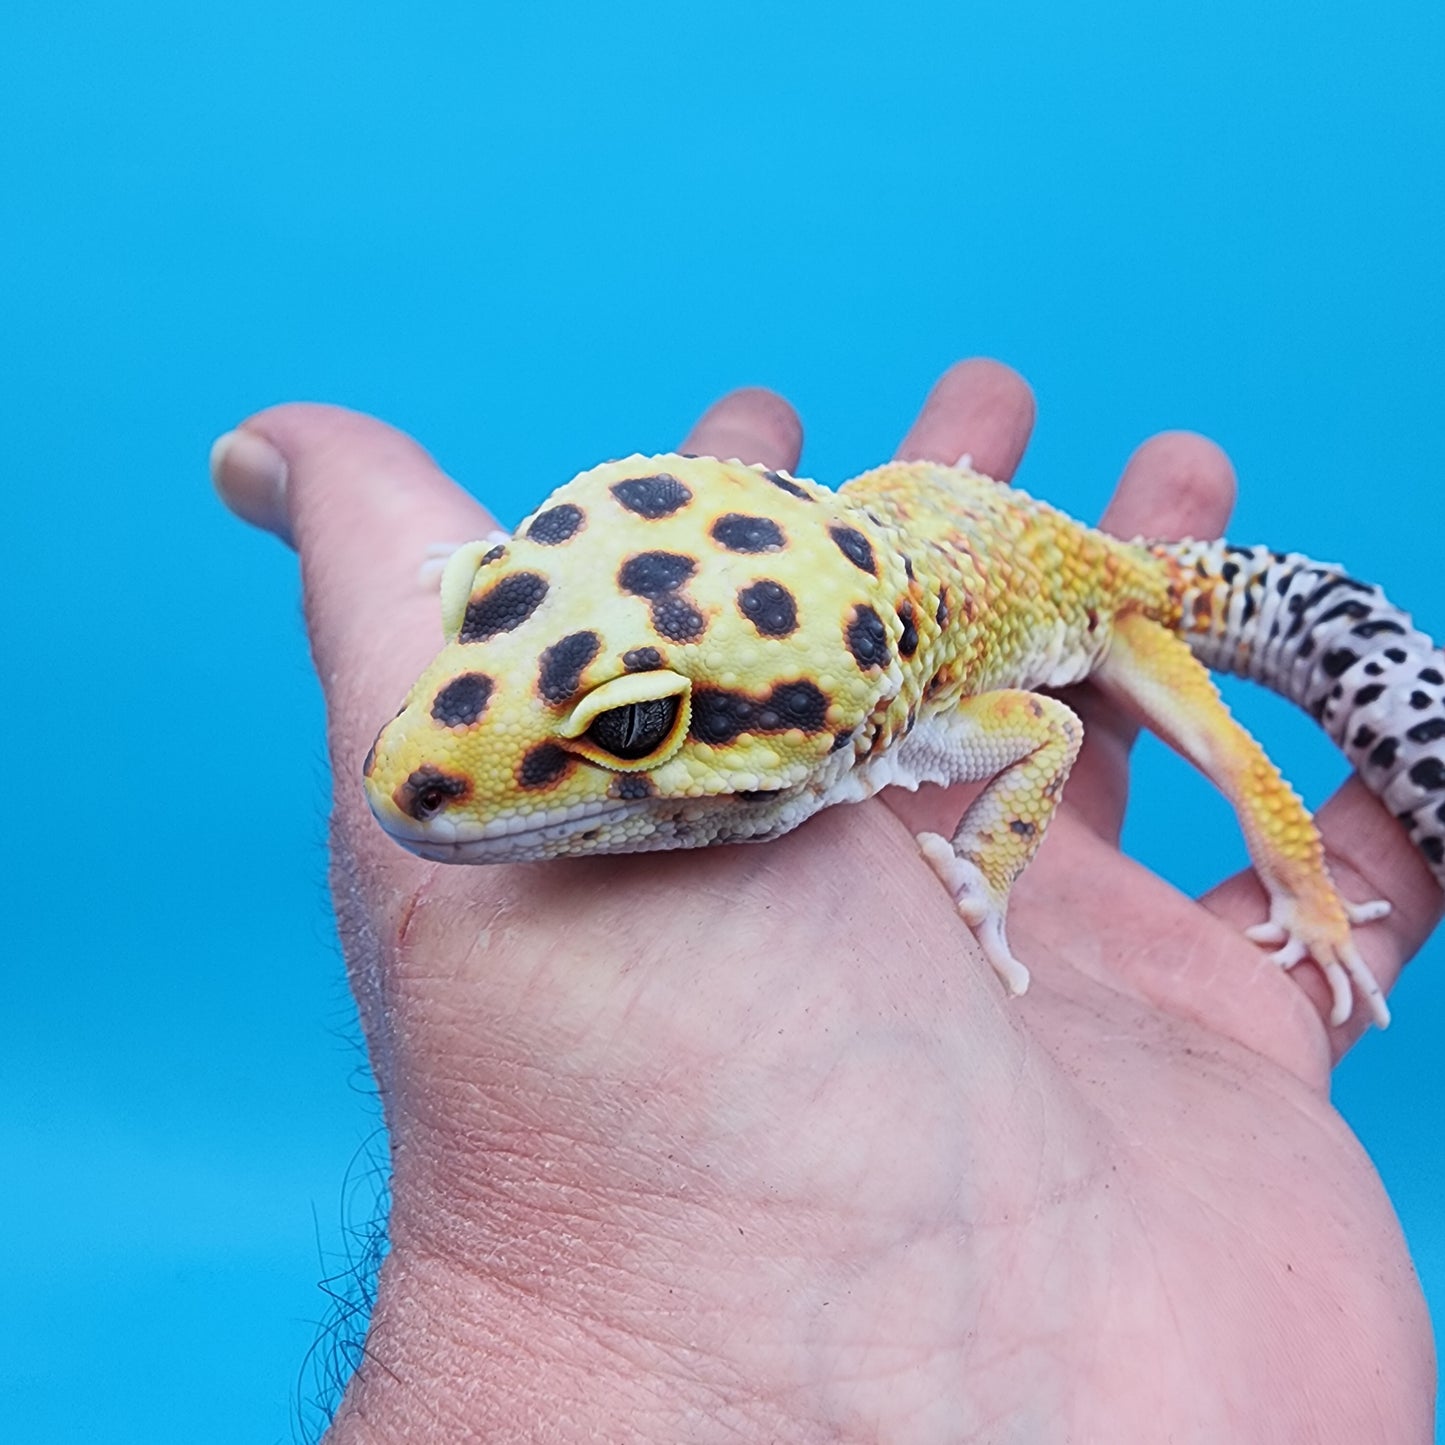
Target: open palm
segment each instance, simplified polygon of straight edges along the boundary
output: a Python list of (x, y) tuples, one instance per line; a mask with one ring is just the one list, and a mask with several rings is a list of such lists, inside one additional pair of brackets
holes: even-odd
[[(289, 406), (253, 418), (220, 457), (219, 477), (232, 506), (299, 544), (316, 662), (327, 691), (336, 790), (334, 882), (339, 916), (391, 1132), (394, 1159), (392, 1239), (363, 1363), (332, 1430), (335, 1442), (404, 1440), (1424, 1442), (1430, 1440), (1434, 1363), (1425, 1307), (1381, 1182), (1327, 1097), (1330, 1066), (1355, 1033), (1325, 1024), (1326, 991), (1308, 964), (1286, 976), (1239, 933), (1265, 916), (1262, 893), (1247, 874), (1196, 903), (1118, 853), (1130, 727), (1087, 690), (1074, 697), (1090, 736), (1053, 830), (1014, 894), (1010, 937), (1036, 980), (1023, 1000), (1007, 1000), (912, 839), (918, 829), (952, 832), (963, 798), (945, 789), (833, 809), (769, 846), (487, 868), (444, 868), (405, 855), (372, 824), (357, 783), (361, 755), (438, 642), (437, 600), (416, 582), (427, 544), (483, 534), (491, 522), (405, 437), (349, 412)], [(1392, 898), (1396, 913), (1360, 936), (1385, 986), (1437, 917), (1439, 891), (1381, 808), (1352, 784), (1321, 815), (1345, 896)], [(943, 377), (901, 452), (1012, 474), (1033, 412), (1026, 387), (1002, 367), (969, 362)], [(1174, 434), (1145, 445), (1130, 464), (1105, 524), (1121, 534), (1214, 535), (1226, 521), (1232, 485), (1227, 461), (1206, 441)], [(800, 442), (795, 418), (769, 393), (738, 392), (705, 415), (683, 449), (792, 467)], [(283, 495), (266, 441), (286, 460)]]

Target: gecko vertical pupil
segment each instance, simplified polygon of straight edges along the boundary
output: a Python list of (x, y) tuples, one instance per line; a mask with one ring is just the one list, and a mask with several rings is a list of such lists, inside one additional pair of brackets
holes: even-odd
[(670, 733), (678, 715), (679, 700), (675, 695), (663, 698), (634, 703), (600, 713), (591, 723), (586, 734), (597, 746), (623, 760), (637, 760), (650, 754)]

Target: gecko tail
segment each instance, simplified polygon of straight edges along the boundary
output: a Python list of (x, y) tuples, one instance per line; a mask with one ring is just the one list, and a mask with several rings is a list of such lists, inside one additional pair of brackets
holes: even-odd
[(1317, 720), (1346, 755), (1365, 784), (1398, 818), (1441, 883), (1445, 887), (1445, 653), (1376, 587), (1354, 579), (1338, 566), (1263, 548), (1191, 540), (1144, 544), (1173, 570), (1180, 612), (1179, 631), (1193, 653), (1211, 669), (1247, 677), (1290, 699)]

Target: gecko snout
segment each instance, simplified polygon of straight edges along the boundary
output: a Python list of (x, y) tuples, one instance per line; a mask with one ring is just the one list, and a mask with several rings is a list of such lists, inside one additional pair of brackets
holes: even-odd
[(393, 792), (393, 800), (400, 812), (419, 822), (427, 822), (456, 803), (469, 797), (472, 790), (470, 780), (441, 770), (431, 765), (423, 765), (412, 772)]

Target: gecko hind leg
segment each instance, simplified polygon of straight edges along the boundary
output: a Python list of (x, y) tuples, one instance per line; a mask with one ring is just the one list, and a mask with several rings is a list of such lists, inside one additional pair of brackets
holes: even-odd
[(965, 698), (950, 721), (945, 768), (948, 782), (992, 780), (964, 814), (951, 840), (930, 832), (918, 835), (919, 850), (946, 887), (997, 975), (1011, 994), (1022, 994), (1029, 985), (1029, 970), (1013, 955), (1006, 933), (1007, 903), (1014, 881), (1032, 859), (1055, 812), (1064, 784), (1082, 741), (1082, 725), (1072, 710), (1051, 697), (1009, 688)]
[(1339, 897), (1326, 865), (1323, 842), (1308, 811), (1255, 740), (1230, 714), (1210, 675), (1178, 635), (1138, 613), (1116, 618), (1109, 654), (1091, 679), (1214, 782), (1230, 801), (1239, 820), (1254, 867), (1271, 900), (1269, 920), (1245, 930), (1247, 938), (1264, 945), (1279, 945), (1270, 956), (1285, 969), (1310, 956), (1325, 976), (1332, 992), (1331, 1024), (1341, 1024), (1349, 1018), (1357, 990), (1382, 1028), (1390, 1020), (1382, 989), (1352, 940), (1351, 926), (1383, 917), (1391, 908), (1383, 899), (1352, 905)]

